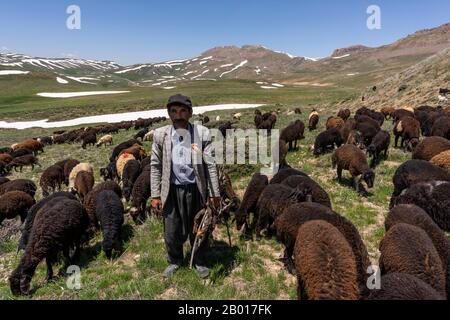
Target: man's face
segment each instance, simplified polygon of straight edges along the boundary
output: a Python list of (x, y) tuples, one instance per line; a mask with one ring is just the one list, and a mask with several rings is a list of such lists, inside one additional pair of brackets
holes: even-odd
[(186, 126), (192, 116), (192, 111), (188, 108), (184, 106), (179, 106), (175, 105), (170, 107), (169, 112), (169, 116), (171, 120), (175, 126)]

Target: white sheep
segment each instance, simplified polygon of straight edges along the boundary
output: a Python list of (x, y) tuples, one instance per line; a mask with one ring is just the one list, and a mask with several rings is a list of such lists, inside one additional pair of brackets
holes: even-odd
[(94, 169), (92, 165), (88, 163), (81, 163), (79, 164), (73, 168), (69, 175), (69, 189), (70, 191), (74, 190), (75, 180), (78, 173), (82, 171), (86, 171), (91, 173), (94, 174)]
[(113, 143), (113, 139), (112, 135), (106, 135), (102, 137), (101, 137), (98, 142), (97, 141), (96, 147), (101, 147), (99, 146), (104, 145), (106, 146), (107, 144), (112, 145)]

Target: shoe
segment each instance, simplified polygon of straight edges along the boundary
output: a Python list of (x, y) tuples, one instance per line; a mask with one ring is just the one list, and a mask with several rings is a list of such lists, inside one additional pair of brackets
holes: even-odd
[(168, 278), (172, 276), (173, 276), (173, 275), (179, 267), (178, 265), (174, 264), (170, 264), (165, 270), (163, 273), (164, 277)]
[(208, 278), (209, 274), (209, 269), (207, 267), (201, 266), (196, 266), (197, 274), (198, 272), (199, 277), (203, 279)]

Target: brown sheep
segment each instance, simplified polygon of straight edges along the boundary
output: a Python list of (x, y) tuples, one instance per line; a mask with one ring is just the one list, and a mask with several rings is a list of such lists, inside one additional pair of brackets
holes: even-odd
[(34, 155), (37, 155), (39, 151), (44, 152), (44, 145), (40, 142), (33, 139), (29, 139), (14, 145), (14, 150), (21, 149), (28, 149), (33, 151)]
[(380, 112), (384, 115), (385, 119), (387, 120), (393, 117), (394, 111), (395, 113), (395, 108), (391, 107), (384, 107), (386, 108), (382, 108)]
[(380, 270), (382, 275), (394, 272), (406, 273), (417, 277), (432, 286), (439, 293), (445, 295), (445, 276), (440, 257), (430, 238), (424, 230), (413, 225), (401, 223), (397, 223), (387, 232), (380, 244), (380, 249), (381, 255), (379, 260)]
[(13, 191), (22, 191), (28, 194), (32, 197), (34, 198), (37, 188), (34, 182), (30, 180), (24, 179), (17, 179), (15, 180), (9, 181), (0, 185), (0, 196), (8, 192)]
[(447, 139), (450, 139), (450, 117), (448, 116), (440, 116), (434, 123), (431, 130), (431, 136), (438, 136), (443, 137)]
[(444, 151), (433, 157), (430, 161), (433, 164), (437, 166), (445, 169), (450, 172), (450, 150), (446, 150), (448, 151)]
[(328, 130), (334, 128), (340, 129), (344, 126), (344, 122), (345, 123), (343, 119), (339, 117), (329, 117), (326, 123), (326, 129)]
[(307, 176), (306, 174), (301, 171), (297, 169), (291, 168), (282, 168), (284, 169), (280, 169), (278, 173), (275, 175), (273, 177), (270, 181), (270, 184), (279, 184), (289, 177), (292, 176), (296, 175)]
[(289, 151), (294, 150), (292, 149), (297, 149), (297, 144), (298, 140), (304, 139), (304, 131), (305, 127), (304, 123), (300, 120), (298, 120), (288, 126), (282, 131), (279, 138), (289, 144)]
[[(332, 160), (332, 167), (335, 168), (337, 167), (337, 171), (338, 181), (341, 182), (342, 180), (342, 170), (348, 170), (352, 176), (355, 188), (357, 192), (363, 195), (368, 195), (361, 183), (361, 180), (365, 181), (368, 187), (371, 188), (373, 187), (375, 178), (375, 174), (373, 170), (369, 167), (366, 156), (359, 148), (353, 145), (347, 144), (339, 148), (333, 153)], [(357, 177), (362, 176), (359, 178)]]
[(354, 255), (350, 246), (341, 233), (332, 225), (324, 221), (316, 220), (305, 223), (299, 228), (294, 251), (297, 274), (297, 289), (298, 299), (306, 298), (312, 300), (359, 300), (359, 291), (357, 281), (357, 274)]
[(319, 120), (319, 113), (317, 111), (313, 111), (309, 116), (309, 126), (308, 124), (309, 131), (312, 131), (317, 129), (317, 127)]
[(326, 191), (316, 182), (310, 178), (305, 176), (295, 175), (296, 176), (291, 176), (284, 180), (281, 184), (288, 186), (293, 189), (295, 189), (299, 187), (303, 188), (307, 188), (311, 190), (311, 202), (318, 203), (327, 207), (332, 208), (331, 201)]
[(398, 141), (400, 137), (402, 138), (400, 147), (402, 148), (406, 147), (406, 150), (413, 151), (420, 141), (419, 141), (421, 129), (421, 126), (419, 121), (412, 117), (408, 116), (404, 117), (394, 125), (393, 132), (395, 136), (395, 147), (398, 147)]
[(412, 155), (412, 159), (417, 159), (421, 160), (430, 161), (432, 158), (445, 151), (450, 150), (450, 141), (442, 137), (427, 137), (421, 141), (414, 151)]
[(337, 116), (344, 120), (345, 122), (349, 117), (350, 119), (351, 113), (352, 112), (348, 109), (342, 109), (339, 111)]
[(64, 173), (62, 168), (58, 165), (53, 165), (46, 169), (41, 175), (39, 184), (42, 190), (43, 197), (49, 196), (50, 192), (56, 192), (56, 188), (61, 192), (61, 184), (64, 183)]
[(93, 173), (86, 171), (81, 171), (77, 173), (74, 184), (74, 188), (78, 193), (80, 197), (81, 202), (83, 202), (86, 196), (92, 189), (94, 185), (95, 181)]
[(0, 154), (0, 161), (4, 162), (6, 164), (10, 163), (13, 159), (13, 158), (10, 154), (6, 153), (2, 154)]
[(0, 198), (0, 226), (4, 219), (14, 219), (19, 215), (22, 223), (25, 221), (28, 211), (35, 203), (35, 199), (26, 193), (21, 191), (13, 191), (3, 194)]
[(348, 143), (349, 137), (351, 133), (355, 128), (357, 123), (355, 119), (351, 118), (345, 121), (344, 125), (340, 130), (342, 138), (345, 143)]
[(77, 160), (73, 159), (69, 159), (65, 161), (63, 166), (64, 176), (65, 177), (64, 182), (66, 186), (69, 186), (69, 182), (70, 174), (75, 167), (81, 163)]
[(142, 160), (147, 157), (147, 155), (143, 147), (139, 145), (136, 144), (131, 147), (124, 150), (120, 153), (119, 157), (124, 154), (130, 154), (134, 156), (135, 160), (141, 161)]
[(6, 170), (11, 171), (11, 169), (14, 169), (17, 173), (17, 169), (18, 167), (21, 173), (23, 168), (25, 166), (31, 166), (31, 169), (34, 170), (34, 166), (37, 165), (41, 168), (41, 166), (38, 161), (38, 160), (39, 159), (32, 155), (27, 155), (15, 158), (11, 162), (7, 164), (6, 169)]
[(415, 118), (414, 111), (403, 109), (396, 109), (392, 114), (392, 119), (394, 123), (399, 121), (403, 119), (405, 117), (410, 117)]

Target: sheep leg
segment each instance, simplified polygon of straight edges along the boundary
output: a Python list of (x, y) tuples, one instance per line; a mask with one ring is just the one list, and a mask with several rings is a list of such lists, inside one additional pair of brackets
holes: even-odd
[(397, 134), (395, 137), (395, 143), (394, 147), (397, 148), (398, 147), (398, 143), (399, 137)]
[(342, 170), (343, 172), (342, 166), (341, 168), (338, 164), (337, 171), (338, 182), (342, 182)]
[(53, 272), (53, 270), (51, 260), (48, 256), (46, 259), (47, 270), (46, 279), (47, 283), (48, 282), (52, 281), (54, 277)]

